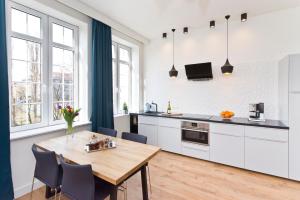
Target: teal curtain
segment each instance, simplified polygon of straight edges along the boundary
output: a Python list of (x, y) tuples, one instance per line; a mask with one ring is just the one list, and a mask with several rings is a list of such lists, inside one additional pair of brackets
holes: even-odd
[(1, 94), (0, 103), (0, 199), (6, 200), (10, 200), (14, 199), (13, 187), (12, 182), (11, 172), (10, 155), (10, 136), (9, 113), (9, 97), (8, 74), (7, 55), (6, 36), (6, 32), (5, 9), (5, 0), (0, 0), (0, 60), (0, 90)]
[(112, 41), (111, 28), (103, 23), (93, 19), (92, 26), (92, 74), (93, 78), (92, 101), (92, 131), (96, 132), (99, 127), (114, 128), (113, 107), (113, 97), (112, 62)]

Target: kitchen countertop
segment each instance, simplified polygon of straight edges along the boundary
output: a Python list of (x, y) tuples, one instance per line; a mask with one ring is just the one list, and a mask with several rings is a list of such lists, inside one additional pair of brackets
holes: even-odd
[(191, 120), (202, 121), (218, 123), (232, 124), (250, 126), (280, 129), (289, 129), (289, 127), (284, 124), (280, 121), (278, 120), (267, 120), (263, 122), (253, 122), (248, 120), (248, 118), (241, 118), (235, 117), (229, 120), (225, 120), (218, 116), (207, 115), (195, 114), (185, 114), (173, 116), (163, 115), (160, 113), (149, 113), (141, 112), (139, 113), (135, 113), (135, 114), (147, 116), (160, 117), (170, 118), (177, 119)]

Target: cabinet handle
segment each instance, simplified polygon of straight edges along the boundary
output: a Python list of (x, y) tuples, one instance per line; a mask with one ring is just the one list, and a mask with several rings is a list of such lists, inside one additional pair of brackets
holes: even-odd
[(229, 136), (240, 138), (244, 137), (242, 136), (233, 135), (229, 134), (221, 133), (212, 132), (212, 134), (220, 135)]
[(260, 140), (272, 142), (283, 143), (288, 143), (285, 141), (277, 140), (262, 138), (258, 138), (246, 136), (246, 138), (252, 139), (255, 140)]

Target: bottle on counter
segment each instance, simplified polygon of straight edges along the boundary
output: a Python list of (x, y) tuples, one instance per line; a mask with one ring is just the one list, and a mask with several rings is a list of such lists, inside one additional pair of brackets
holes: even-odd
[(171, 105), (169, 100), (168, 103), (167, 114), (171, 114)]

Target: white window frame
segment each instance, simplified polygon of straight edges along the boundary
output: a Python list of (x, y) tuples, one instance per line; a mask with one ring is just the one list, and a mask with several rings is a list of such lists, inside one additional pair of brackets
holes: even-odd
[[(117, 77), (113, 77), (113, 81), (114, 79), (115, 78), (117, 83), (116, 84), (117, 88), (116, 89), (117, 102), (116, 100), (117, 105), (114, 105), (114, 113), (115, 115), (122, 114), (122, 109), (123, 111), (122, 105), (120, 108), (120, 65), (121, 63), (125, 64), (129, 66), (129, 75), (128, 79), (129, 89), (128, 94), (129, 98), (127, 104), (130, 110), (132, 103), (132, 48), (117, 42), (113, 41), (112, 44), (115, 48), (115, 52), (116, 58), (113, 58), (112, 61), (116, 63), (116, 76)], [(129, 62), (124, 61), (120, 60), (120, 56), (119, 49), (121, 48), (127, 50), (129, 53)], [(116, 94), (112, 95), (115, 96), (115, 95)]]
[[(66, 22), (59, 20), (30, 8), (11, 1), (7, 1), (6, 14), (7, 46), (8, 66), (9, 88), (9, 95), (10, 117), (10, 125), (11, 133), (45, 127), (52, 125), (65, 123), (61, 120), (53, 121), (53, 101), (52, 94), (53, 90), (52, 79), (52, 47), (54, 43), (52, 43), (52, 33), (50, 27), (52, 21), (59, 25), (64, 26), (73, 30), (74, 48), (72, 48), (74, 51), (74, 86), (73, 90), (74, 96), (74, 106), (79, 106), (79, 84), (78, 86), (79, 78), (78, 68), (79, 58), (78, 52), (79, 46), (79, 28)], [(11, 37), (14, 37), (34, 42), (40, 43), (41, 45), (41, 114), (41, 123), (31, 124), (13, 127), (11, 126), (12, 118), (12, 103), (11, 99), (12, 79), (12, 66)], [(40, 29), (41, 37), (39, 38), (33, 37), (25, 34), (19, 33), (12, 31), (11, 27), (11, 13), (12, 9), (16, 9), (26, 13), (40, 18), (41, 20), (41, 31)], [(57, 45), (55, 42), (55, 47)]]
[[(78, 65), (79, 61), (78, 50), (79, 43), (78, 34), (79, 30), (77, 26), (72, 25), (66, 22), (59, 20), (55, 18), (49, 17), (49, 58), (51, 58), (49, 61), (49, 89), (49, 97), (51, 104), (50, 102), (49, 123), (51, 125), (60, 124), (64, 123), (64, 120), (58, 120), (54, 121), (53, 118), (53, 84), (52, 77), (53, 65), (52, 48), (55, 47), (66, 50), (69, 50), (74, 52), (73, 62), (74, 66), (73, 77), (73, 99), (74, 107), (78, 109), (79, 95), (79, 88), (78, 84), (79, 80)], [(66, 45), (53, 42), (53, 38), (52, 23), (68, 28), (72, 30), (73, 30), (73, 47), (70, 47)], [(64, 99), (64, 95), (62, 95), (63, 97)]]

